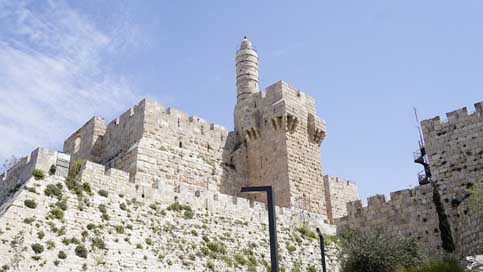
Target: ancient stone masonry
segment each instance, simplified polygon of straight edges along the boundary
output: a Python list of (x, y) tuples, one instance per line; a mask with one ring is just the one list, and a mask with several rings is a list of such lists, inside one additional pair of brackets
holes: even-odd
[[(330, 190), (331, 183), (324, 184), (321, 168), (320, 155), (320, 146), (326, 134), (325, 122), (317, 117), (314, 99), (281, 80), (267, 88), (265, 92), (260, 92), (258, 82), (258, 55), (248, 40), (244, 38), (236, 57), (237, 81), (237, 103), (235, 107), (235, 131), (231, 132), (220, 126), (172, 108), (166, 108), (154, 100), (145, 99), (111, 122), (106, 127), (102, 118), (94, 117), (64, 142), (64, 152), (72, 155), (74, 159), (85, 159), (128, 172), (132, 182), (147, 187), (158, 188), (160, 182), (165, 181), (172, 185), (190, 184), (211, 190), (237, 196), (242, 186), (253, 185), (273, 185), (277, 205), (284, 207), (295, 207), (317, 213), (327, 215), (326, 196), (325, 190)], [(334, 192), (342, 196), (344, 188), (348, 189), (349, 200), (354, 199), (354, 187), (339, 187)], [(252, 199), (264, 202), (263, 196), (254, 195)], [(337, 215), (344, 212), (340, 205), (334, 205), (338, 208)]]
[(325, 174), (324, 179), (325, 197), (327, 205), (328, 217), (330, 222), (333, 223), (335, 219), (343, 217), (347, 215), (346, 204), (350, 202), (358, 200), (358, 196), (357, 187), (354, 182), (343, 179), (343, 178), (326, 175)]
[(42, 148), (38, 148), (32, 152), (29, 156), (22, 158), (12, 167), (4, 173), (0, 175), (0, 213), (3, 208), (5, 203), (9, 199), (23, 188), (24, 182), (31, 177), (34, 169), (41, 169), (48, 172), (51, 165), (60, 165), (56, 175), (61, 175), (66, 176), (66, 171), (68, 164), (67, 155), (62, 153), (52, 152)]
[[(64, 142), (63, 153), (38, 148), (0, 176), (0, 264), (22, 271), (79, 271), (86, 268), (97, 271), (182, 271), (186, 270), (205, 271), (207, 267), (215, 271), (265, 271), (268, 263), (267, 212), (263, 197), (241, 195), (241, 186), (272, 185), (274, 189), (282, 266), (289, 270), (320, 270), (318, 241), (314, 231), (317, 226), (327, 235), (335, 235), (333, 219), (345, 215), (345, 202), (357, 199), (357, 189), (354, 183), (332, 176), (321, 176), (320, 146), (326, 134), (325, 122), (317, 116), (314, 99), (281, 80), (260, 93), (258, 79), (258, 56), (248, 39), (243, 39), (236, 58), (237, 80), (237, 103), (235, 107), (235, 130), (231, 131), (176, 109), (165, 107), (152, 99), (144, 99), (107, 125), (102, 117), (93, 117)], [(336, 248), (331, 244), (327, 250), (330, 271), (337, 271)], [(37, 180), (31, 176), (40, 170), (47, 176), (42, 180)]]
[(468, 255), (476, 254), (483, 245), (483, 227), (482, 218), (476, 217), (474, 212), (469, 209), (467, 202), (468, 190), (474, 183), (483, 181), (483, 102), (475, 103), (475, 112), (469, 113), (466, 107), (445, 114), (448, 120), (444, 121), (439, 117), (423, 121), (422, 126), (427, 154), (429, 159), (432, 178), (438, 185), (445, 209), (447, 213), (458, 252)]
[[(263, 197), (240, 195), (241, 186), (272, 185), (275, 193), (281, 263), (287, 270), (320, 270), (318, 241), (314, 231), (317, 226), (327, 235), (335, 235), (335, 226), (328, 223), (346, 213), (343, 203), (357, 198), (357, 189), (353, 183), (335, 177), (321, 176), (320, 146), (326, 134), (325, 122), (317, 116), (314, 99), (281, 80), (260, 93), (258, 78), (258, 55), (248, 40), (244, 39), (236, 56), (237, 82), (237, 103), (235, 107), (235, 130), (230, 132), (223, 127), (172, 108), (166, 108), (154, 100), (144, 99), (107, 125), (102, 117), (93, 117), (64, 142), (63, 153), (38, 148), (0, 176), (0, 270), (10, 268), (21, 271), (78, 271), (85, 269), (100, 271), (206, 271), (206, 267), (214, 271), (265, 271), (268, 264), (267, 211)], [(331, 244), (327, 250), (329, 271), (338, 271), (335, 246)], [(33, 172), (44, 172), (45, 178), (33, 179)]]
[(393, 236), (413, 237), (427, 248), (436, 251), (441, 247), (441, 243), (438, 225), (438, 219), (432, 199), (432, 189), (430, 184), (414, 188), (391, 193), (391, 198), (388, 202), (383, 195), (378, 195), (367, 198), (368, 204), (365, 208), (360, 200), (348, 203), (347, 208), (348, 216), (336, 220), (338, 234), (341, 234), (348, 229), (367, 231), (382, 230), (387, 234)]
[[(475, 103), (475, 112), (469, 114), (466, 108), (447, 113), (447, 121), (442, 121), (440, 117), (422, 121), (421, 123), (433, 181), (436, 183), (451, 229), (451, 235), (456, 247), (456, 254), (464, 256), (478, 253), (483, 243), (483, 225), (480, 218), (468, 207), (468, 190), (475, 182), (480, 182), (483, 177), (483, 103)], [(391, 200), (386, 202), (383, 196), (369, 198), (367, 207), (363, 207), (360, 201), (348, 203), (348, 216), (337, 221), (339, 234), (348, 228), (366, 230), (381, 228), (390, 234), (416, 237), (423, 244), (432, 252), (441, 252), (442, 237), (438, 234), (439, 230), (439, 221), (432, 195), (431, 183), (391, 194)]]
[[(320, 145), (326, 134), (325, 122), (317, 117), (314, 99), (284, 82), (280, 81), (270, 86), (263, 92), (259, 92), (258, 77), (258, 55), (248, 40), (244, 39), (236, 56), (237, 78), (237, 104), (235, 108), (235, 130), (238, 142), (237, 147), (241, 150), (237, 162), (246, 166), (248, 185), (273, 185), (278, 205), (286, 207), (294, 206), (327, 215), (326, 204), (320, 159)], [(254, 198), (263, 201), (263, 194)]]
[[(0, 215), (0, 267), (12, 271), (203, 271), (209, 268), (215, 271), (265, 271), (269, 261), (269, 246), (266, 238), (267, 226), (267, 212), (264, 204), (228, 195), (185, 183), (176, 186), (161, 180), (158, 188), (132, 183), (127, 172), (88, 161), (83, 162), (75, 179), (83, 187), (84, 193), (70, 191), (65, 187), (68, 183), (62, 169), (71, 159), (69, 155), (38, 149), (32, 153), (31, 161), (36, 169), (47, 171), (54, 165), (57, 169), (56, 174), (47, 175), (43, 180), (37, 180), (29, 175), (15, 195), (11, 195), (4, 203)], [(319, 226), (326, 235), (335, 234), (335, 227), (323, 223), (323, 216), (319, 214), (302, 212), (294, 208), (276, 208), (278, 221), (280, 262), (287, 272), (296, 269), (320, 269), (318, 240), (297, 229), (304, 224), (311, 230)], [(328, 266), (331, 271), (338, 271), (335, 245), (328, 246)], [(48, 195), (47, 188), (57, 188), (55, 195)], [(27, 200), (36, 204), (27, 206)]]

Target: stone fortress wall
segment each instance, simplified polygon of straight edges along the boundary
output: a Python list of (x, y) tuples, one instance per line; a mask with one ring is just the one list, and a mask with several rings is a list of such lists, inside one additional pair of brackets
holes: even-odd
[(467, 254), (465, 255), (477, 254), (483, 245), (483, 223), (468, 206), (467, 200), (468, 190), (477, 182), (483, 182), (483, 101), (474, 105), (476, 111), (469, 113), (466, 107), (445, 114), (448, 120), (444, 121), (439, 117), (426, 120), (421, 123), (433, 181), (437, 182), (450, 224), (457, 249)]
[(324, 179), (325, 196), (327, 205), (327, 209), (328, 213), (327, 215), (330, 222), (334, 224), (334, 220), (343, 217), (347, 215), (347, 211), (346, 204), (350, 202), (358, 200), (357, 185), (352, 181), (347, 180), (339, 177), (326, 175), (322, 178)]
[(114, 120), (104, 127), (102, 118), (96, 117), (87, 122), (84, 126), (67, 139), (64, 145), (64, 152), (72, 154), (73, 158), (85, 159), (129, 172), (133, 182), (150, 186), (157, 187), (160, 180), (167, 181), (173, 184), (188, 183), (218, 191), (224, 191), (229, 179), (237, 183), (237, 174), (223, 159), (226, 146), (230, 143), (228, 139), (228, 132), (225, 128), (208, 122), (199, 117), (191, 116), (184, 112), (171, 108), (165, 108), (154, 100), (144, 99), (135, 106)]
[(65, 169), (68, 165), (66, 162), (68, 155), (56, 152), (52, 152), (42, 148), (37, 148), (28, 156), (19, 159), (17, 163), (0, 175), (0, 206), (4, 204), (11, 196), (20, 190), (26, 180), (32, 176), (34, 169), (44, 169), (47, 173), (49, 170), (51, 165), (55, 165), (59, 164), (59, 173), (65, 173)]
[(369, 231), (380, 230), (389, 235), (395, 237), (401, 236), (414, 238), (432, 252), (437, 252), (441, 247), (441, 243), (438, 217), (435, 210), (431, 185), (427, 184), (422, 186), (417, 186), (413, 188), (390, 193), (390, 199), (386, 200), (385, 195), (378, 195), (367, 198), (367, 206), (363, 207), (361, 200), (351, 202), (347, 204), (347, 216), (336, 220), (338, 234), (341, 234), (348, 229), (363, 231), (364, 232)]
[[(262, 246), (252, 249), (260, 259), (267, 259), (268, 242), (265, 238), (267, 213), (263, 198), (239, 193), (242, 186), (273, 185), (276, 197), (276, 214), (279, 227), (282, 261), (288, 268), (319, 266), (319, 247), (317, 238), (301, 237), (305, 231), (297, 229), (302, 225), (308, 225), (310, 229), (318, 227), (326, 234), (336, 234), (333, 219), (344, 214), (341, 202), (358, 197), (355, 184), (341, 182), (332, 177), (325, 182), (322, 174), (320, 158), (320, 145), (326, 134), (325, 124), (316, 114), (314, 99), (284, 82), (279, 81), (262, 92), (258, 91), (258, 77), (253, 81), (254, 64), (250, 60), (246, 63), (248, 74), (245, 81), (239, 71), (237, 77), (239, 96), (235, 111), (235, 131), (230, 131), (220, 126), (172, 108), (166, 108), (154, 100), (145, 99), (108, 124), (100, 117), (93, 117), (65, 141), (63, 153), (37, 149), (0, 176), (0, 234), (2, 241), (0, 251), (5, 260), (24, 270), (38, 269), (51, 271), (80, 270), (82, 265), (76, 256), (69, 257), (59, 266), (56, 252), (46, 250), (42, 256), (20, 257), (16, 251), (17, 242), (47, 244), (34, 231), (45, 231), (49, 239), (71, 254), (75, 249), (64, 242), (68, 238), (56, 233), (50, 213), (57, 203), (43, 193), (47, 185), (61, 186), (68, 205), (65, 219), (60, 222), (69, 235), (84, 235), (88, 224), (93, 221), (100, 228), (92, 233), (106, 240), (106, 249), (99, 251), (92, 244), (88, 253), (96, 255), (86, 259), (84, 265), (97, 271), (107, 271), (120, 268), (125, 271), (140, 271), (150, 267), (174, 271), (187, 270), (191, 263), (180, 258), (190, 251), (196, 272), (207, 265), (196, 244), (204, 245), (200, 237), (189, 236), (188, 229), (208, 227), (214, 233), (202, 231), (216, 241), (223, 240), (232, 233), (237, 239), (226, 239), (229, 252), (242, 252), (241, 243), (250, 248), (254, 239)], [(78, 177), (80, 184), (89, 183), (94, 193), (81, 198), (65, 187), (69, 167), (75, 162), (83, 165)], [(172, 213), (154, 214), (151, 207), (155, 206), (165, 210), (176, 201), (191, 206), (195, 213), (193, 221)], [(157, 240), (156, 247), (141, 251), (133, 243), (145, 243), (146, 233)], [(32, 178), (33, 170), (40, 169), (47, 173), (54, 165), (57, 171), (40, 182)], [(121, 242), (115, 226), (130, 226), (129, 237)], [(334, 247), (328, 251), (330, 271), (338, 271)], [(134, 217), (121, 204), (131, 203), (138, 208)], [(225, 271), (228, 267), (221, 259), (214, 261), (217, 271)], [(36, 210), (28, 208), (23, 204), (27, 198), (38, 202)], [(101, 203), (113, 216), (107, 219), (99, 214)], [(172, 262), (158, 261), (162, 254), (170, 255)], [(102, 189), (108, 192), (106, 199), (95, 193)], [(185, 248), (179, 245), (181, 239), (188, 242)], [(169, 232), (159, 236), (155, 231), (161, 230)], [(35, 224), (28, 223), (33, 216)]]
[[(325, 122), (317, 116), (314, 99), (284, 82), (280, 81), (270, 86), (262, 93), (258, 88), (258, 57), (246, 38), (237, 54), (237, 87), (238, 99), (235, 109), (235, 131), (230, 132), (223, 127), (172, 108), (166, 108), (154, 100), (145, 99), (105, 126), (104, 121), (101, 117), (94, 117), (64, 142), (64, 153), (71, 154), (73, 159), (84, 159), (128, 172), (130, 176), (131, 181), (146, 188), (158, 188), (161, 181), (176, 186), (189, 184), (205, 188), (212, 191), (239, 196), (241, 186), (273, 185), (276, 204), (282, 207), (293, 207), (321, 214), (327, 217), (326, 196), (324, 192), (331, 184), (324, 185), (320, 159), (320, 145), (326, 134)], [(341, 186), (333, 191), (340, 195), (348, 194), (351, 200), (357, 191), (350, 187), (346, 193)], [(261, 202), (265, 201), (263, 195), (254, 194), (246, 197)], [(341, 215), (344, 209), (336, 205), (339, 210), (336, 214)]]
[[(468, 189), (476, 182), (482, 182), (483, 172), (483, 120), (483, 103), (475, 103), (475, 112), (469, 114), (466, 108), (447, 113), (447, 121), (443, 121), (438, 117), (421, 122), (424, 139), (433, 181), (437, 183), (445, 211), (448, 217), (457, 254), (464, 256), (478, 253), (483, 243), (483, 225), (481, 221), (468, 207)], [(382, 195), (368, 198), (368, 206), (363, 208), (360, 201), (352, 202), (347, 204), (348, 216), (337, 220), (339, 234), (346, 229), (372, 230), (379, 228), (392, 235), (413, 236), (433, 252), (440, 252), (442, 244), (438, 226), (439, 221), (432, 195), (431, 184), (417, 186), (413, 189), (391, 193), (391, 200), (386, 201)]]
[[(40, 169), (47, 173), (53, 164), (57, 170), (54, 175), (47, 174), (44, 180), (34, 180), (31, 169), (26, 168), (18, 180), (22, 187), (3, 202), (0, 211), (0, 252), (3, 257), (0, 264), (21, 271), (79, 271), (84, 269), (99, 271), (145, 271), (151, 269), (162, 271), (204, 271), (208, 262), (212, 262), (218, 271), (236, 270), (247, 271), (247, 267), (238, 265), (234, 268), (221, 259), (213, 260), (198, 252), (203, 246), (202, 236), (225, 245), (229, 259), (254, 244), (252, 251), (259, 261), (257, 271), (266, 270), (260, 262), (268, 258), (268, 242), (264, 234), (267, 230), (267, 211), (264, 204), (210, 190), (196, 185), (184, 184), (175, 185), (161, 181), (158, 188), (133, 183), (127, 172), (88, 161), (83, 162), (76, 180), (81, 184), (89, 183), (93, 194), (84, 196), (83, 200), (65, 188), (62, 190), (67, 203), (64, 219), (57, 221), (48, 216), (57, 199), (44, 195), (46, 185), (65, 184), (67, 173), (65, 166), (73, 159), (68, 155), (43, 149), (38, 149), (32, 152), (30, 163), (34, 169)], [(290, 270), (296, 265), (303, 267), (314, 266), (320, 268), (317, 239), (302, 239), (299, 245), (293, 240), (297, 233), (296, 228), (304, 224), (312, 228), (318, 227), (327, 235), (335, 235), (335, 226), (324, 223), (324, 216), (292, 208), (277, 208), (276, 213), (279, 232), (281, 264)], [(176, 202), (192, 207), (195, 215), (190, 220), (179, 216), (176, 212), (170, 212), (167, 207)], [(89, 248), (87, 259), (75, 256), (75, 245), (70, 245), (65, 241), (76, 238)], [(328, 247), (328, 267), (338, 272), (335, 247)], [(45, 251), (35, 255), (29, 247), (35, 243), (43, 244)], [(90, 244), (93, 238), (104, 240), (105, 248), (99, 249)], [(104, 219), (98, 209), (101, 204), (106, 205), (110, 219)], [(26, 207), (23, 201), (28, 199), (34, 200), (37, 204), (35, 209)], [(91, 223), (97, 228), (86, 233), (90, 238), (80, 240)], [(66, 252), (68, 258), (59, 260), (59, 251)], [(301, 247), (294, 252), (287, 249), (290, 244)], [(107, 197), (98, 196), (98, 190), (107, 190)], [(116, 232), (116, 226), (124, 226), (125, 233)], [(118, 208), (121, 203), (133, 203), (122, 209)], [(146, 242), (148, 238), (153, 240), (153, 244)], [(38, 236), (41, 231), (46, 238)], [(49, 243), (54, 245), (53, 249), (49, 248)], [(82, 201), (83, 209), (79, 206)]]

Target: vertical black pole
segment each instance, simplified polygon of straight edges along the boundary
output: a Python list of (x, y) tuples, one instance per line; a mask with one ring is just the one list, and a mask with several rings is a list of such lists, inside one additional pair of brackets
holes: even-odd
[(322, 266), (323, 272), (327, 272), (326, 268), (325, 253), (325, 248), (324, 239), (322, 234), (319, 228), (317, 228), (317, 232), (319, 236), (320, 244), (321, 254), (322, 262)]
[(275, 212), (275, 208), (273, 202), (273, 194), (271, 186), (270, 186), (267, 191), (268, 212), (269, 218), (269, 229), (270, 239), (271, 261), (271, 271), (274, 272), (279, 272), (278, 257), (277, 242), (276, 223)]
[(267, 196), (269, 227), (270, 244), (271, 262), (271, 272), (279, 272), (278, 256), (277, 241), (276, 226), (275, 207), (273, 197), (274, 199), (274, 193), (271, 186), (253, 186), (251, 187), (242, 187), (241, 190), (242, 193), (249, 192), (266, 192)]

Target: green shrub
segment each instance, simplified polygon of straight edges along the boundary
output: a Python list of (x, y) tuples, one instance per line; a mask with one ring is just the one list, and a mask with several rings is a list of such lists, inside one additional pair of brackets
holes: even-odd
[(119, 225), (115, 227), (116, 232), (119, 234), (123, 234), (125, 233), (125, 229), (124, 226), (120, 225)]
[(85, 190), (83, 191), (90, 195), (92, 195), (92, 190), (90, 184), (86, 182), (85, 181), (82, 185), (82, 189)]
[(64, 211), (66, 211), (68, 208), (67, 204), (67, 200), (65, 197), (64, 199), (59, 201), (55, 204), (56, 206), (57, 207), (63, 210)]
[(58, 183), (61, 185), (59, 186), (55, 186), (57, 185), (51, 184), (47, 185), (45, 189), (44, 190), (44, 194), (49, 197), (55, 197), (60, 200), (61, 199), (63, 195), (62, 190), (62, 184)]
[(96, 225), (92, 223), (90, 223), (86, 226), (88, 230), (94, 230), (96, 227)]
[(183, 214), (184, 219), (192, 219), (194, 216), (194, 212), (191, 210), (185, 210)]
[(102, 214), (101, 218), (106, 221), (109, 221), (110, 219), (109, 215), (106, 213), (102, 213)]
[(88, 238), (89, 234), (86, 230), (85, 230), (81, 232), (82, 240), (83, 241), (84, 241)]
[(107, 199), (108, 195), (108, 192), (105, 190), (102, 189), (98, 191), (98, 194), (103, 197), (106, 197)]
[(38, 233), (37, 231), (37, 236), (41, 241), (45, 236), (45, 235), (44, 231), (40, 231)]
[(48, 240), (47, 243), (47, 249), (50, 250), (55, 248), (55, 242), (52, 240)]
[(83, 258), (87, 258), (87, 254), (88, 254), (86, 247), (82, 244), (79, 245), (75, 248), (75, 252), (76, 256)]
[(230, 257), (226, 256), (222, 256), (224, 257), (222, 258), (225, 263), (228, 267), (232, 267), (233, 265), (233, 261)]
[(217, 242), (208, 242), (206, 246), (207, 246), (207, 248), (211, 250), (211, 251), (215, 253), (226, 254), (226, 246), (225, 248), (224, 244)]
[(254, 266), (256, 267), (258, 263), (255, 257), (256, 256), (251, 255), (249, 257), (248, 255), (248, 260), (249, 266)]
[(106, 213), (107, 212), (107, 208), (106, 205), (102, 204), (101, 203), (98, 207), (100, 212), (102, 213)]
[(145, 241), (147, 245), (152, 246), (153, 244), (153, 240), (150, 238), (146, 238)]
[(60, 220), (63, 220), (64, 216), (64, 211), (60, 208), (54, 208), (52, 209), (51, 209), (49, 213), (49, 217)]
[(106, 249), (105, 244), (104, 240), (98, 237), (96, 237), (92, 239), (92, 246), (95, 247), (99, 249)]
[(328, 246), (333, 243), (338, 244), (339, 242), (339, 240), (337, 236), (335, 235), (324, 235), (324, 245), (327, 246)]
[(30, 224), (29, 225), (35, 221), (35, 218), (31, 217), (27, 218), (25, 218), (23, 222), (26, 224)]
[(311, 265), (307, 267), (307, 272), (317, 272), (317, 270), (315, 266), (313, 265)]
[(43, 180), (45, 178), (45, 174), (43, 170), (41, 169), (34, 169), (32, 175), (34, 176), (35, 180)]
[(422, 262), (423, 257), (416, 243), (413, 239), (397, 238), (386, 237), (382, 232), (378, 231), (367, 233), (349, 231), (344, 234), (340, 242), (341, 249), (339, 253), (339, 257), (341, 261), (342, 272), (364, 272), (368, 271), (379, 272), (390, 272), (395, 271), (400, 268), (404, 268), (419, 264)]
[(34, 254), (41, 254), (44, 250), (44, 246), (40, 244), (36, 243), (34, 244), (32, 244), (31, 246), (32, 250), (36, 253)]
[(37, 203), (33, 200), (31, 199), (27, 199), (24, 201), (24, 205), (29, 208), (31, 209), (35, 209), (37, 207)]
[(69, 170), (68, 177), (72, 178), (76, 178), (79, 174), (81, 170), (82, 166), (86, 161), (87, 160), (74, 160), (76, 161), (72, 162), (69, 168)]
[(443, 259), (441, 260), (433, 260), (426, 264), (422, 265), (418, 267), (408, 268), (401, 271), (405, 272), (464, 272), (464, 270), (459, 264), (457, 260), (453, 259)]
[(58, 256), (59, 259), (66, 259), (67, 258), (67, 254), (63, 251), (59, 251)]
[(234, 258), (236, 263), (237, 264), (241, 266), (243, 266), (247, 264), (247, 262), (245, 258), (241, 255), (239, 254), (235, 254)]
[(298, 226), (297, 231), (304, 237), (306, 237), (312, 239), (317, 239), (317, 234), (313, 231), (309, 229), (306, 225), (303, 225), (299, 227)]
[(206, 266), (208, 266), (206, 267), (212, 271), (215, 271), (215, 267), (213, 263), (210, 261), (208, 261)]
[(177, 201), (173, 203), (168, 206), (167, 209), (169, 211), (181, 211), (182, 209), (182, 205), (178, 202)]
[(287, 248), (287, 251), (291, 254), (296, 251), (296, 247), (294, 245), (288, 244), (286, 248)]
[(121, 203), (120, 205), (120, 209), (124, 211), (127, 210), (127, 205), (125, 203)]

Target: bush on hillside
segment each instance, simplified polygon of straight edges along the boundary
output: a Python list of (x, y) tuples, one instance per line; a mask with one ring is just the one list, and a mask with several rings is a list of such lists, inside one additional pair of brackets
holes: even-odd
[(37, 203), (33, 200), (31, 199), (27, 199), (24, 201), (24, 205), (29, 208), (31, 209), (35, 209), (37, 207)]
[(438, 260), (433, 260), (425, 264), (421, 265), (418, 267), (404, 269), (400, 272), (464, 272), (464, 270), (459, 264), (457, 260), (450, 258), (444, 258), (446, 259)]
[(43, 180), (45, 178), (45, 174), (43, 170), (39, 169), (34, 169), (32, 174), (36, 180)]
[(398, 269), (411, 267), (422, 263), (423, 257), (414, 239), (398, 238), (390, 238), (385, 236), (382, 232), (378, 231), (367, 233), (348, 231), (342, 237), (340, 241), (341, 248), (339, 257), (341, 261), (342, 272), (392, 272)]

